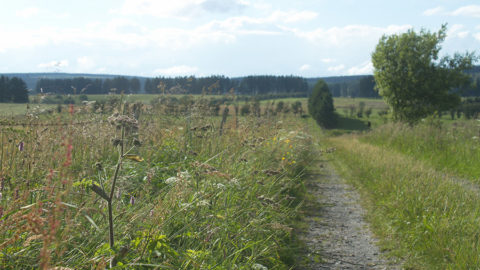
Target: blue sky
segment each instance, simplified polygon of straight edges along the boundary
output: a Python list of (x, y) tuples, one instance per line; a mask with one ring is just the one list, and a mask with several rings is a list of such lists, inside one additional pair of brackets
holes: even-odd
[(25, 72), (43, 72), (102, 73), (147, 76), (169, 76), (188, 75), (205, 76), (215, 74), (234, 76), (266, 74), (281, 75), (298, 75), (308, 77), (346, 75), (372, 74), (370, 56), (381, 36), (404, 32), (411, 28), (418, 30), (422, 28), (437, 31), (443, 23), (448, 23), (448, 37), (444, 43), (442, 52), (447, 54), (476, 50), (480, 53), (480, 2), (471, 0), (406, 0), (400, 1), (358, 0), (304, 0), (300, 1), (272, 0), (131, 0), (73, 1), (41, 0), (3, 1), (0, 11), (0, 73)]

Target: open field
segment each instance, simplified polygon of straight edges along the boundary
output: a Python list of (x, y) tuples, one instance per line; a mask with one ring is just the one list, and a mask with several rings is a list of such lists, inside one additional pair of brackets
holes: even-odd
[(0, 116), (8, 116), (23, 115), (27, 113), (27, 111), (36, 112), (42, 112), (43, 110), (47, 110), (52, 109), (56, 107), (55, 105), (47, 104), (33, 104), (27, 105), (27, 104), (5, 103), (0, 103)]

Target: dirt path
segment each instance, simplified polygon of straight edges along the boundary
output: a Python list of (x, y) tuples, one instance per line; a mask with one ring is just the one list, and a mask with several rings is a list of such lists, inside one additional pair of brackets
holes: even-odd
[(383, 259), (367, 224), (363, 218), (364, 212), (359, 203), (359, 196), (357, 192), (335, 173), (334, 169), (327, 163), (321, 163), (318, 172), (312, 175), (307, 187), (315, 202), (307, 210), (309, 214), (307, 221), (310, 228), (303, 237), (309, 250), (307, 256), (309, 269), (397, 269), (400, 268), (389, 264)]

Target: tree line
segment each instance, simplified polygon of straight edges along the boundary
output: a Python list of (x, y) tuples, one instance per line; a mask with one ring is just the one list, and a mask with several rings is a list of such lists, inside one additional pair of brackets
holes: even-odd
[(5, 76), (0, 76), (0, 102), (7, 103), (28, 103), (28, 92), (27, 87), (25, 83), (21, 78), (15, 77), (9, 78)]
[(187, 94), (224, 94), (232, 92), (238, 95), (259, 95), (285, 93), (307, 93), (309, 89), (306, 79), (295, 76), (271, 76), (266, 75), (262, 76), (250, 76), (239, 78), (230, 78), (223, 76), (213, 76), (197, 78), (193, 76), (169, 78), (163, 77), (159, 77), (151, 79), (147, 79), (145, 83), (145, 92), (155, 94), (162, 93)]
[(35, 89), (37, 93), (75, 94), (107, 94), (111, 92), (123, 92), (127, 94), (133, 93), (131, 94), (139, 93), (141, 89), (141, 84), (139, 78), (133, 78), (129, 79), (123, 76), (119, 76), (111, 79), (94, 79), (82, 77), (69, 78), (65, 79), (42, 79), (38, 80)]
[[(295, 76), (271, 76), (267, 75), (233, 78), (217, 75), (205, 77), (188, 76), (147, 78), (142, 86), (140, 79), (120, 76), (105, 79), (81, 77), (51, 79), (45, 78), (37, 81), (35, 89), (37, 93), (74, 94), (98, 94), (119, 93), (133, 94), (137, 93), (158, 94), (222, 94), (233, 93), (240, 95), (295, 97), (306, 97), (311, 94), (314, 85), (319, 79), (307, 79)], [(373, 75), (341, 77), (325, 78), (325, 80), (333, 97), (354, 97), (379, 98), (380, 96), (375, 89), (376, 85)], [(472, 76), (472, 84), (455, 90), (462, 96), (480, 96), (480, 72), (478, 68), (466, 73)]]
[[(146, 78), (144, 86), (144, 93), (150, 94), (224, 94), (233, 92), (238, 95), (255, 95), (278, 94), (295, 94), (302, 93), (306, 96), (309, 89), (306, 79), (294, 76), (250, 76), (239, 78), (231, 78), (224, 76), (216, 76), (200, 77), (189, 76), (179, 77), (166, 77)], [(133, 78), (129, 79), (125, 77), (119, 76), (112, 79), (94, 79), (82, 77), (55, 79), (48, 79), (46, 78), (38, 80), (35, 89), (37, 93), (76, 94), (107, 94), (113, 92), (122, 93), (139, 93), (141, 90), (141, 84), (139, 78)]]

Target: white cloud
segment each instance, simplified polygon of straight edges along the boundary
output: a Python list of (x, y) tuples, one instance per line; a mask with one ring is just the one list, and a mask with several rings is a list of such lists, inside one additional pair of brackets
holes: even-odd
[(25, 9), (17, 11), (16, 14), (19, 17), (25, 18), (29, 18), (33, 16), (38, 14), (39, 13), (39, 9), (35, 7), (30, 7)]
[(288, 30), (292, 32), (297, 36), (305, 39), (311, 42), (319, 44), (326, 44), (336, 46), (344, 46), (342, 47), (350, 46), (358, 42), (365, 43), (365, 41), (376, 42), (384, 34), (390, 35), (392, 34), (404, 32), (412, 28), (410, 25), (392, 25), (385, 27), (378, 27), (366, 25), (348, 25), (343, 27), (334, 27), (327, 29), (319, 28), (312, 31), (303, 31), (296, 29), (291, 29), (283, 28), (284, 30)]
[(189, 75), (193, 75), (199, 70), (197, 69), (199, 68), (190, 66), (184, 65), (181, 65), (177, 66), (173, 66), (173, 67), (157, 69), (152, 72), (155, 74), (167, 76), (172, 76)]
[(424, 11), (423, 14), (423, 15), (427, 16), (431, 16), (436, 15), (443, 14), (445, 13), (445, 9), (443, 7), (439, 6), (440, 7), (437, 7), (430, 9)]
[(244, 1), (236, 0), (172, 0), (125, 0), (121, 8), (112, 12), (126, 15), (148, 15), (165, 18), (171, 17), (182, 18), (187, 18), (196, 15), (201, 15), (204, 13), (225, 13), (239, 11), (247, 7), (248, 3)]
[(471, 17), (480, 18), (480, 5), (467, 5), (469, 6), (464, 6), (457, 9), (451, 13), (451, 15), (456, 16), (460, 16)]
[(94, 60), (87, 56), (85, 56), (77, 58), (77, 67), (78, 71), (82, 72), (87, 71), (87, 72), (91, 72), (92, 70), (96, 65), (94, 61)]
[(278, 22), (291, 23), (303, 21), (309, 21), (314, 19), (319, 15), (315, 12), (309, 11), (280, 11), (278, 10), (273, 12), (270, 16), (266, 18), (266, 22)]
[(447, 39), (454, 38), (464, 38), (468, 36), (470, 32), (468, 30), (464, 30), (465, 28), (465, 26), (460, 24), (456, 24), (449, 28), (447, 35)]
[(373, 72), (373, 64), (369, 61), (368, 61), (358, 66), (355, 66), (349, 69), (348, 68), (347, 74), (350, 75), (361, 75), (372, 74)]
[(335, 59), (329, 58), (325, 58), (321, 59), (321, 62), (326, 63), (332, 63), (336, 61)]
[(311, 65), (307, 64), (302, 65), (299, 69), (301, 71), (306, 71), (310, 69), (311, 69)]
[(42, 63), (37, 65), (38, 68), (44, 68), (51, 69), (49, 68), (58, 69), (65, 67), (68, 67), (69, 65), (69, 64), (68, 60), (54, 60), (46, 63)]
[(479, 41), (480, 41), (480, 33), (477, 33), (473, 35), (476, 40)]
[(345, 65), (342, 64), (340, 65), (328, 67), (328, 69), (327, 70), (331, 72), (338, 72), (345, 69)]

